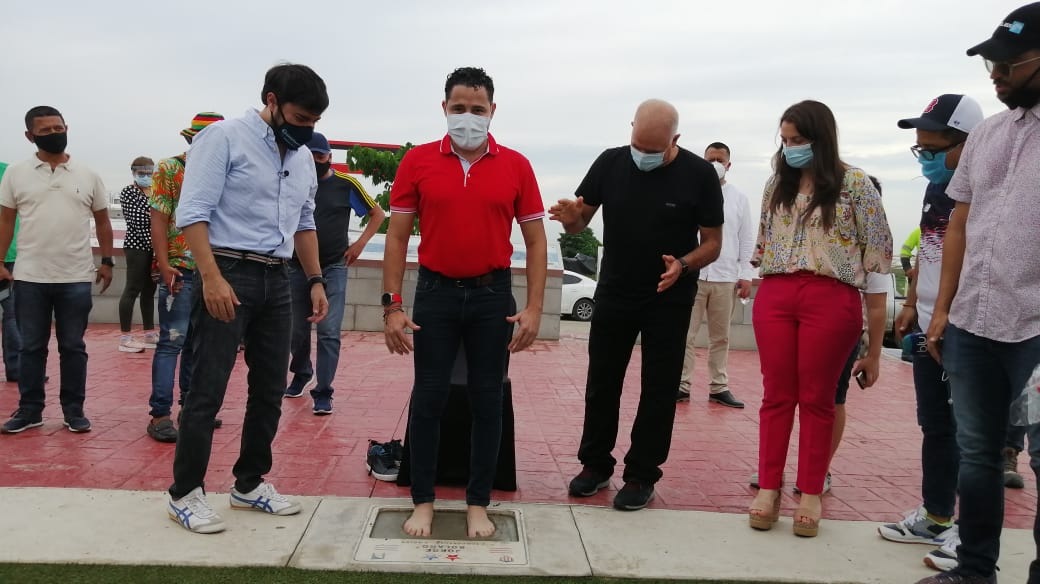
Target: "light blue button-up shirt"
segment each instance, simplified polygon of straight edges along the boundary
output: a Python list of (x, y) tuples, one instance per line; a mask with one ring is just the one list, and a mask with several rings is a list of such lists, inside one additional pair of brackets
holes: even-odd
[(180, 200), (176, 213), (176, 224), (181, 229), (199, 222), (209, 223), (209, 245), (290, 258), (293, 252), (295, 232), (315, 229), (313, 214), (317, 180), (312, 154), (306, 147), (287, 151), (282, 161), (273, 131), (256, 110), (250, 110), (242, 117), (214, 123), (195, 136), (188, 153)]

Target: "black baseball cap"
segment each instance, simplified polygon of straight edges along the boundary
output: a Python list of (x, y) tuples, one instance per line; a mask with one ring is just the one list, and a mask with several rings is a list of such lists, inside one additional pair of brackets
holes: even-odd
[(967, 96), (958, 94), (944, 94), (933, 99), (927, 104), (919, 117), (898, 120), (897, 125), (901, 128), (906, 129), (915, 128), (928, 131), (942, 131), (953, 129), (969, 133), (979, 123), (984, 119), (981, 107), (975, 100)]
[(973, 56), (980, 55), (987, 60), (1002, 62), (1007, 61), (1031, 49), (1040, 49), (1040, 2), (1035, 2), (1016, 9), (1005, 18), (1003, 23), (997, 28), (989, 39), (967, 50), (967, 56)]

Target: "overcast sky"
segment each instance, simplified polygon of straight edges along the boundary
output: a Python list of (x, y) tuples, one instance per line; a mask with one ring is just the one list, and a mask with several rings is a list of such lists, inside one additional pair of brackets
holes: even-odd
[(457, 66), (483, 66), (494, 79), (498, 109), (490, 130), (502, 144), (518, 149), (532, 161), (547, 206), (562, 196), (570, 196), (595, 157), (605, 148), (628, 143), (631, 117), (638, 102), (653, 96), (671, 101), (680, 111), (680, 145), (702, 155), (705, 144), (718, 140), (730, 144), (734, 158), (729, 180), (748, 194), (756, 216), (777, 140), (778, 118), (786, 107), (807, 97), (825, 102), (836, 113), (843, 159), (879, 177), (894, 236), (899, 243), (917, 222), (925, 182), (907, 148), (914, 143), (913, 131), (896, 128), (898, 118), (916, 116), (935, 95), (962, 92), (979, 100), (987, 117), (1002, 110), (980, 58), (967, 58), (965, 49), (989, 37), (1003, 18), (1025, 0), (834, 0), (698, 2), (545, 1), (458, 3), (408, 1), (323, 3), (190, 1), (171, 3), (57, 1), (43, 4), (11, 2), (0, 19), (0, 71), (5, 107), (0, 120), (0, 160), (11, 162), (30, 157), (35, 149), (24, 137), (24, 111), (41, 103), (58, 107), (69, 125), (69, 153), (101, 174), (111, 192), (130, 184), (129, 162), (137, 156), (166, 157), (184, 150), (179, 132), (197, 111), (213, 110), (233, 117), (258, 106), (264, 71), (284, 60), (310, 65), (327, 81), (331, 103), (317, 129), (332, 139), (393, 143), (433, 141), (446, 131), (440, 106), (445, 76)]

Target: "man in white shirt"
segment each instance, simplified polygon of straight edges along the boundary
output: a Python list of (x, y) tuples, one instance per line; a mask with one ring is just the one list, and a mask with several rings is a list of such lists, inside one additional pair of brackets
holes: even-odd
[(725, 223), (721, 253), (716, 261), (701, 270), (687, 340), (684, 364), (677, 395), (677, 402), (690, 401), (690, 385), (694, 363), (694, 342), (701, 323), (707, 315), (709, 339), (708, 367), (710, 378), (708, 401), (734, 408), (744, 408), (744, 403), (736, 398), (729, 389), (727, 369), (730, 327), (735, 297), (745, 299), (750, 298), (753, 272), (750, 260), (754, 248), (756, 234), (753, 228), (750, 206), (745, 194), (725, 180), (725, 174), (731, 166), (729, 146), (720, 142), (714, 142), (705, 149), (704, 159), (716, 166), (723, 192)]

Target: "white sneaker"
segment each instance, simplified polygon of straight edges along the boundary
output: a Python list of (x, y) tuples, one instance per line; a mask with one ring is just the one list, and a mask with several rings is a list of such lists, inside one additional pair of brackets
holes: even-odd
[(139, 353), (145, 351), (145, 345), (135, 340), (132, 335), (120, 335), (119, 352)]
[(923, 560), (925, 564), (934, 569), (945, 572), (957, 567), (958, 563), (957, 547), (960, 545), (959, 530), (958, 526), (955, 525), (943, 534), (944, 542), (941, 547), (931, 551), (925, 556)]
[(221, 517), (209, 505), (202, 487), (197, 487), (187, 495), (177, 500), (170, 499), (168, 503), (168, 514), (171, 520), (176, 522), (189, 531), (206, 534), (223, 531), (226, 527)]
[(148, 331), (143, 336), (143, 340), (139, 343), (146, 349), (155, 349), (157, 345), (159, 338), (159, 333), (152, 331)]
[(908, 512), (904, 519), (897, 523), (881, 525), (878, 529), (879, 535), (888, 540), (903, 543), (918, 543), (932, 545), (942, 545), (947, 537), (946, 533), (957, 527), (952, 522), (944, 523), (938, 523), (929, 518), (925, 509), (921, 507)]
[(281, 516), (293, 515), (299, 513), (302, 508), (300, 504), (292, 501), (277, 492), (274, 486), (267, 482), (262, 482), (257, 488), (248, 493), (241, 493), (233, 487), (230, 493), (230, 506), (234, 509), (250, 509)]

